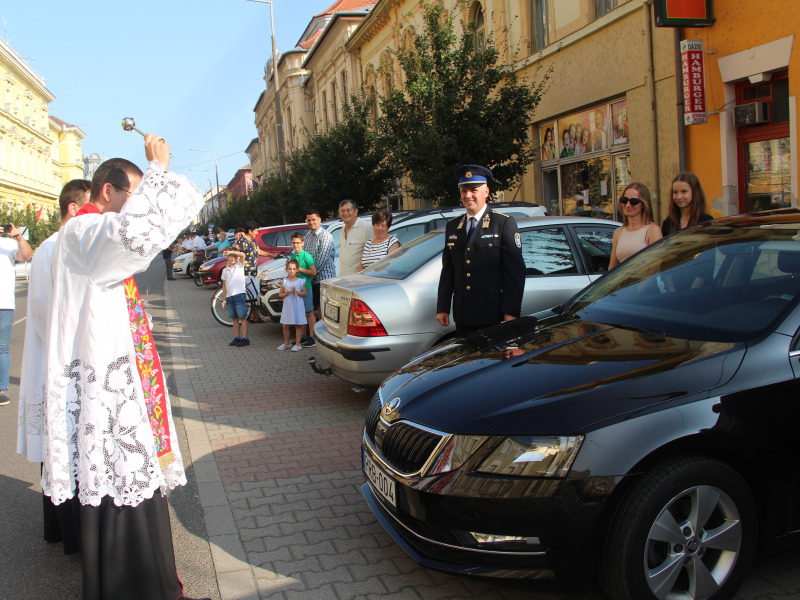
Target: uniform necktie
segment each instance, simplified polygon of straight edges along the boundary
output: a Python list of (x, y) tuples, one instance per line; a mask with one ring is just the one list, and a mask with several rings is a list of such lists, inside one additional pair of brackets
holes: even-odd
[(476, 224), (476, 220), (474, 216), (469, 218), (469, 223), (467, 233), (467, 238), (470, 238), (474, 229)]

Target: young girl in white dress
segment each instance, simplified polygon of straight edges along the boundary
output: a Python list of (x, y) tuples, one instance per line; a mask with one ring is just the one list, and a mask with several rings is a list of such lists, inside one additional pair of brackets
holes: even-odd
[[(284, 298), (280, 321), (283, 327), (284, 343), (276, 349), (282, 351), (290, 349), (295, 352), (302, 350), (301, 340), (302, 334), (305, 328), (300, 326), (307, 324), (303, 297), (306, 295), (305, 281), (297, 276), (299, 271), (299, 262), (295, 259), (289, 259), (286, 264), (287, 277), (283, 279), (279, 292), (279, 297)], [(291, 324), (295, 326), (296, 343), (293, 347), (290, 341), (291, 332), (290, 328)]]

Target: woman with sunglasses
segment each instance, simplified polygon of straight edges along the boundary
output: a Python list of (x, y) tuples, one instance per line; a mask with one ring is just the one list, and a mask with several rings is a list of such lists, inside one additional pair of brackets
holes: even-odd
[(706, 212), (706, 202), (704, 192), (696, 175), (691, 172), (681, 172), (672, 181), (672, 202), (670, 203), (668, 216), (662, 224), (662, 231), (665, 236), (700, 222), (712, 220), (714, 218)]
[(613, 268), (640, 250), (662, 238), (661, 230), (654, 221), (651, 205), (649, 189), (642, 184), (634, 182), (629, 184), (623, 191), (620, 201), (623, 212), (623, 226), (617, 229), (614, 234), (609, 269)]

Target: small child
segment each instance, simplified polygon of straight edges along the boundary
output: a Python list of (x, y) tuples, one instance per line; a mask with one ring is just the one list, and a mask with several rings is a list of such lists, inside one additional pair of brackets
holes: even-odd
[(247, 336), (248, 327), (244, 268), (240, 260), (243, 253), (233, 250), (227, 250), (222, 253), (227, 259), (227, 265), (223, 270), (221, 274), (223, 289), (223, 295), (225, 299), (222, 303), (223, 308), (227, 304), (229, 317), (233, 320), (235, 338), (228, 345), (240, 347), (251, 345)]
[(316, 321), (314, 313), (312, 286), (312, 279), (316, 276), (317, 272), (313, 256), (304, 249), (304, 238), (302, 233), (295, 231), (291, 237), (291, 243), (294, 253), (291, 257), (297, 260), (299, 266), (298, 273), (298, 277), (305, 282), (306, 294), (304, 300), (305, 314), (308, 325), (308, 334), (302, 342), (304, 348), (315, 347), (314, 332), (314, 328)]
[[(302, 350), (301, 341), (304, 326), (307, 322), (305, 313), (304, 298), (306, 294), (305, 281), (298, 277), (299, 265), (297, 259), (289, 258), (286, 263), (287, 277), (282, 281), (278, 296), (284, 299), (280, 321), (283, 327), (284, 339), (284, 344), (280, 345), (277, 349), (281, 351), (290, 349), (295, 352)], [(294, 346), (290, 343), (290, 325), (295, 325), (296, 342)]]

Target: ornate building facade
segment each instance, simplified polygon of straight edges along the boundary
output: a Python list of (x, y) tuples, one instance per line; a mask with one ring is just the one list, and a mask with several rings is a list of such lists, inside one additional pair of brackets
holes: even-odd
[(63, 184), (72, 179), (84, 177), (84, 170), (81, 151), (82, 140), (86, 136), (81, 129), (49, 114), (48, 104), (54, 100), (54, 95), (46, 88), (44, 80), (4, 41), (0, 39), (0, 204), (23, 210), (28, 205), (48, 211), (57, 211), (57, 200)]

